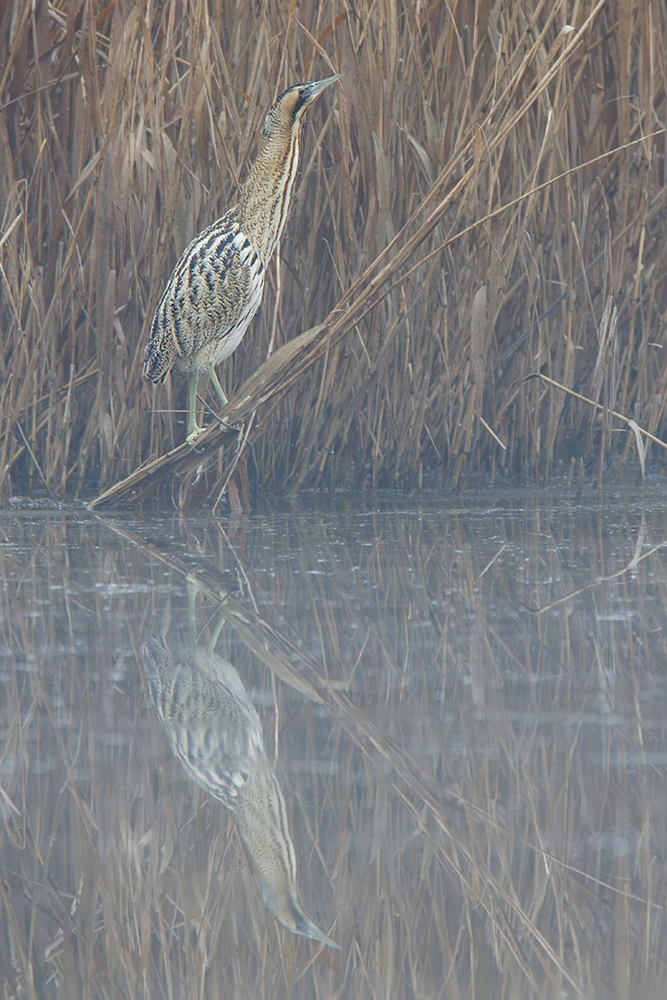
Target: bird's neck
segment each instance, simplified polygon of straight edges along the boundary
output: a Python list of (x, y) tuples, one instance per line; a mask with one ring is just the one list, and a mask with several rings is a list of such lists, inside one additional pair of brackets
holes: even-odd
[(267, 265), (283, 230), (290, 208), (299, 161), (299, 134), (287, 134), (269, 143), (264, 140), (242, 191), (238, 207), (238, 217), (241, 228), (249, 238), (264, 265)]

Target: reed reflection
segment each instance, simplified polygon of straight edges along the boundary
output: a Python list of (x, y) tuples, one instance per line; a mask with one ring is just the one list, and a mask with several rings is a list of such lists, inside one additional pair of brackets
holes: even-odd
[(191, 778), (235, 814), (238, 832), (247, 854), (263, 901), (278, 922), (289, 932), (335, 948), (340, 947), (318, 928), (305, 913), (298, 896), (296, 855), (289, 828), (283, 794), (265, 753), (260, 719), (235, 668), (213, 651), (220, 632), (219, 627), (205, 651), (193, 645), (172, 653), (164, 639), (152, 638), (143, 646), (144, 662), (151, 698), (168, 735), (173, 753)]
[[(242, 519), (227, 536), (211, 517), (83, 520), (67, 514), (0, 514), (0, 825), (4, 834), (0, 852), (0, 996), (67, 996), (267, 997), (293, 1000), (372, 995), (548, 1000), (560, 996), (650, 1000), (667, 997), (666, 868), (667, 818), (667, 503), (661, 483), (652, 503), (627, 501), (605, 511), (544, 492), (511, 491), (458, 510), (377, 500), (311, 503)], [(165, 700), (175, 700), (181, 716), (168, 726), (187, 732), (198, 700), (211, 714), (194, 725), (196, 745), (218, 740), (219, 678), (234, 693), (241, 676), (264, 727), (263, 737), (244, 694), (234, 708), (257, 760), (271, 755), (273, 721), (259, 705), (276, 703), (275, 731), (294, 802), (285, 795), (294, 848), (313, 859), (299, 864), (300, 889), (318, 923), (344, 947), (344, 967), (329, 949), (282, 947), (282, 935), (266, 935), (267, 911), (238, 891), (236, 837), (228, 838), (217, 803), (195, 810), (174, 763), (156, 720), (136, 660), (152, 631), (168, 637), (157, 645)], [(195, 637), (194, 625), (213, 631), (223, 593), (226, 625), (210, 649), (239, 673), (226, 673)], [(330, 904), (336, 932), (320, 917), (319, 902)], [(226, 776), (245, 769), (233, 761), (220, 766)]]

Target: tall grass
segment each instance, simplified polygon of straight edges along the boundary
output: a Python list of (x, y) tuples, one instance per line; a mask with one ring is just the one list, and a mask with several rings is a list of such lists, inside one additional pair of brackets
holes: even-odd
[[(429, 4), (363, 0), (351, 7), (312, 0), (293, 6), (197, 0), (140, 7), (127, 3), (34, 6), (21, 0), (5, 7), (0, 24), (0, 304), (3, 335), (0, 347), (0, 497), (41, 482), (57, 495), (108, 488), (149, 458), (169, 451), (183, 440), (184, 386), (176, 381), (150, 389), (138, 379), (145, 337), (161, 289), (186, 242), (234, 201), (257, 147), (257, 129), (277, 92), (291, 82), (341, 72), (344, 79), (311, 110), (296, 201), (259, 317), (223, 374), (229, 391), (236, 389), (279, 347), (307, 329), (325, 324), (309, 351), (281, 369), (268, 394), (252, 396), (250, 410), (258, 409), (238, 470), (262, 486), (418, 484), (434, 468), (458, 487), (480, 473), (517, 472), (541, 480), (572, 460), (599, 478), (611, 465), (617, 477), (638, 449), (643, 463), (651, 454), (647, 440), (612, 415), (615, 410), (653, 434), (665, 436), (667, 356), (663, 356), (667, 277), (664, 253), (667, 5), (665, 1), (476, 3)], [(205, 485), (217, 497), (234, 453), (216, 448)], [(562, 388), (526, 376), (543, 373)], [(566, 393), (573, 388), (599, 409)]]
[[(209, 997), (214, 996), (514, 998), (659, 998), (665, 993), (665, 696), (665, 517), (628, 509), (615, 522), (553, 498), (534, 503), (521, 498), (483, 514), (374, 507), (331, 516), (324, 505), (232, 525), (227, 538), (216, 520), (161, 518), (127, 524), (27, 511), (2, 518), (0, 678), (0, 973), (5, 997)], [(173, 756), (140, 674), (141, 643), (154, 632), (184, 640), (188, 629), (187, 576), (198, 580), (197, 623), (205, 646), (221, 590), (234, 589), (217, 651), (236, 666), (263, 722), (265, 744), (285, 792), (304, 905), (343, 947), (339, 957), (281, 932), (260, 901), (227, 811), (190, 782)], [(142, 540), (152, 532), (163, 540), (159, 548)]]

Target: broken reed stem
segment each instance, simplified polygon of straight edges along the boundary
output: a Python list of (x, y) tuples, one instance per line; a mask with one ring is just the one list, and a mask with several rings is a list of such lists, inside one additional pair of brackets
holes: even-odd
[(667, 443), (654, 435), (640, 426), (637, 422), (614, 410), (610, 410), (602, 404), (597, 403), (571, 389), (540, 373), (534, 373), (525, 377), (523, 381), (526, 382), (536, 378), (599, 410), (608, 411), (611, 415), (624, 422), (634, 431), (636, 431), (667, 451)]

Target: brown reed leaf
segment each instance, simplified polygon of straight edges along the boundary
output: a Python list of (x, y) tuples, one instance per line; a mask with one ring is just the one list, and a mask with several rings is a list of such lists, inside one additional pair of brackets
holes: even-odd
[(487, 310), (487, 286), (483, 285), (477, 291), (473, 299), (471, 313), (471, 353), (473, 373), (473, 381), (475, 388), (475, 410), (478, 415), (482, 412), (485, 371), (486, 373), (489, 336)]

